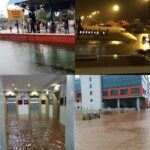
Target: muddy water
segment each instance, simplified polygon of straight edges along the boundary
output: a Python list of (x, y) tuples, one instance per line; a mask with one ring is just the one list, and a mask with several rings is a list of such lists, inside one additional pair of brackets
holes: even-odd
[(111, 115), (102, 115), (101, 119), (94, 120), (90, 121), (82, 121), (79, 116), (79, 113), (76, 117), (77, 122), (76, 123), (76, 149), (83, 150), (135, 150), (149, 150), (150, 148), (150, 120), (149, 113), (150, 115), (150, 110), (146, 110), (148, 111), (132, 112), (126, 112), (122, 114), (123, 113), (117, 112), (119, 113), (114, 113)]
[(65, 135), (64, 126), (59, 123), (56, 121), (49, 119), (44, 116), (33, 116), (32, 118), (28, 116), (12, 116), (8, 115), (6, 121), (6, 127), (7, 145), (7, 149), (10, 150), (65, 150), (65, 142), (64, 144)]

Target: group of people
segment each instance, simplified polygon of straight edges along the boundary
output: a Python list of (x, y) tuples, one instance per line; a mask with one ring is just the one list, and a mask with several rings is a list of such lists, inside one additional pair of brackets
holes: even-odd
[[(23, 20), (22, 19), (21, 25), (17, 19), (15, 22), (15, 26), (17, 30), (17, 33), (21, 32), (19, 31), (21, 28), (22, 33), (40, 33), (41, 31), (41, 27), (45, 28), (45, 32), (48, 33), (48, 32), (51, 33), (56, 33), (56, 31), (57, 29), (60, 34), (61, 31), (63, 26), (64, 28), (65, 34), (69, 34), (69, 22), (67, 16), (63, 21), (63, 23), (59, 22), (61, 23), (55, 23), (51, 20), (50, 19), (47, 21), (43, 22), (37, 19), (32, 19), (34, 18), (30, 19), (31, 18)], [(10, 27), (10, 32), (12, 32), (12, 27)]]

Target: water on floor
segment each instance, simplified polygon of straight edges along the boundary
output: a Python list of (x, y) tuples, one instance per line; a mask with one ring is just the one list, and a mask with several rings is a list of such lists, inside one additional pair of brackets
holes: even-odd
[(48, 118), (49, 117), (43, 116), (36, 116), (38, 115), (32, 116), (23, 116), (7, 115), (6, 124), (6, 129), (7, 149), (10, 150), (65, 150), (65, 146), (64, 142), (65, 136), (64, 137), (65, 131), (64, 126), (58, 122)]

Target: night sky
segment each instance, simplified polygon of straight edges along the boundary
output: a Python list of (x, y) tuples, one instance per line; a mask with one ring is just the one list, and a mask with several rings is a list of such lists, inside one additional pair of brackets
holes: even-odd
[[(98, 18), (96, 18), (102, 21), (111, 20), (117, 20), (115, 21), (122, 19), (126, 20), (131, 21), (134, 19), (140, 19), (143, 21), (148, 20), (148, 17), (150, 13), (148, 13), (149, 9), (149, 3), (144, 0), (76, 0), (76, 16), (78, 17), (83, 15), (86, 16), (90, 14), (90, 12), (94, 11), (95, 10), (99, 10), (100, 12), (100, 14)], [(114, 4), (118, 4), (120, 7), (120, 8), (119, 12), (114, 12), (112, 11), (112, 7)]]

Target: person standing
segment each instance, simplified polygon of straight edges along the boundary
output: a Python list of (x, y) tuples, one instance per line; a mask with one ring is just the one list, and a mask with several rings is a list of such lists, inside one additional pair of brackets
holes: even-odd
[(15, 25), (17, 29), (17, 33), (19, 33), (19, 24), (17, 19)]
[(69, 22), (67, 16), (64, 21), (64, 24), (65, 34), (69, 34)]
[(51, 33), (52, 23), (51, 19), (50, 21), (49, 19), (48, 24), (49, 33)]

